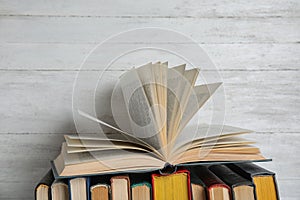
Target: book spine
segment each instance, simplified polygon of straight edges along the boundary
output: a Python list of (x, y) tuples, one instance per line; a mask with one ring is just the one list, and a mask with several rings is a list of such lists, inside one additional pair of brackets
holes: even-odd
[[(86, 181), (86, 199), (89, 200), (90, 200), (90, 195), (91, 197), (90, 192), (90, 186), (91, 178), (89, 177), (76, 177), (79, 178), (84, 178)], [(73, 179), (71, 178), (72, 179), (68, 179), (68, 185), (69, 199), (72, 200), (72, 194), (70, 181)]]
[(209, 169), (211, 171), (216, 175), (223, 181), (228, 185), (232, 187), (243, 185), (253, 186), (253, 183), (247, 179), (246, 179), (226, 166), (224, 165), (212, 165), (214, 166), (210, 166)]
[(48, 196), (49, 200), (51, 199), (51, 192), (50, 187), (54, 180), (53, 172), (51, 169), (49, 170), (48, 171), (40, 181), (35, 187), (34, 192), (34, 199), (37, 199), (36, 194), (36, 193), (38, 186), (42, 185), (43, 184), (49, 187), (48, 192)]
[(68, 179), (68, 188), (69, 196), (69, 200), (72, 200), (71, 185), (70, 182), (71, 179)]
[(92, 178), (88, 177), (86, 179), (86, 188), (87, 196), (87, 200), (91, 200), (91, 192), (90, 191), (91, 179)]
[(279, 191), (277, 181), (276, 176), (274, 173), (273, 178), (275, 186), (277, 199), (280, 200)]
[[(275, 173), (274, 173), (263, 168), (253, 163), (245, 163), (241, 164), (229, 164), (228, 167), (245, 178), (253, 182), (253, 176), (258, 175), (268, 175), (273, 176), (274, 186), (275, 184), (276, 195), (278, 200), (280, 199), (279, 194), (278, 186)], [(256, 194), (255, 195), (256, 197)]]
[[(178, 170), (175, 172), (173, 173), (186, 173), (187, 175), (187, 179), (188, 195), (188, 199), (191, 200), (192, 200), (191, 193), (191, 185), (190, 178), (190, 174), (189, 170), (187, 170), (181, 169), (183, 170)], [(157, 174), (152, 174), (152, 177), (155, 177), (165, 176), (167, 175)], [(152, 184), (152, 186), (154, 186), (154, 178), (152, 178), (151, 182)], [(155, 187), (153, 187), (152, 187), (152, 192), (154, 195), (155, 191)], [(153, 195), (152, 195), (153, 197), (155, 196)]]

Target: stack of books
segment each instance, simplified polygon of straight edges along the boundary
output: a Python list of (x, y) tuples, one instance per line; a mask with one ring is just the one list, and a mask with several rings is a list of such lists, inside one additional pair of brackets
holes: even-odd
[[(254, 165), (251, 161), (263, 161), (267, 159), (261, 155), (259, 148), (251, 145), (255, 142), (240, 138), (242, 134), (250, 133), (252, 131), (230, 126), (210, 124), (189, 123), (192, 118), (218, 88), (222, 84), (214, 83), (199, 85), (195, 84), (199, 73), (199, 69), (186, 69), (186, 65), (181, 65), (169, 68), (167, 63), (158, 62), (131, 69), (123, 74), (119, 79), (111, 97), (112, 101), (113, 124), (79, 110), (79, 114), (88, 119), (100, 124), (107, 131), (102, 134), (96, 134), (66, 135), (60, 154), (52, 163), (52, 170), (35, 190), (37, 199), (48, 199), (50, 193), (52, 199), (93, 199), (179, 199), (232, 199), (278, 199), (274, 174)], [(54, 176), (56, 180), (50, 184)], [(107, 174), (116, 174), (111, 177)]]
[(37, 186), (35, 190), (36, 200), (109, 200), (167, 200), (256, 200), (275, 200), (279, 199), (276, 181), (275, 174), (253, 163), (236, 163), (234, 164), (226, 164), (204, 165), (185, 167), (181, 167), (174, 171), (168, 172), (157, 171), (145, 173), (110, 174), (80, 177), (76, 177), (65, 179), (54, 179), (53, 172), (50, 170)]

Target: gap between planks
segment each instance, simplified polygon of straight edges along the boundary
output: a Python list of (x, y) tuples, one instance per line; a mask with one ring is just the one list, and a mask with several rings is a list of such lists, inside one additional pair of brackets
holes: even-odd
[(261, 16), (220, 16), (222, 15), (216, 16), (203, 16), (183, 15), (179, 15), (173, 16), (169, 15), (165, 16), (161, 15), (64, 15), (44, 14), (0, 14), (0, 17), (30, 17), (51, 18), (114, 18), (119, 19), (117, 18), (132, 19), (154, 19), (152, 18), (159, 19), (256, 19), (277, 18), (300, 18), (300, 16), (283, 16), (279, 15)]
[[(91, 72), (95, 71), (100, 72), (104, 70), (94, 69), (89, 69), (85, 70), (77, 69), (15, 69), (5, 69), (1, 68), (0, 71), (7, 72), (80, 72), (78, 71), (87, 72)], [(202, 73), (203, 71), (212, 72), (216, 71), (225, 72), (266, 72), (264, 71), (271, 72), (276, 72), (295, 71), (300, 71), (300, 67), (299, 69), (290, 68), (280, 69), (266, 69), (262, 68), (260, 69), (219, 69), (215, 70), (205, 69), (201, 69)], [(130, 69), (108, 69), (104, 71), (119, 72), (127, 71)]]

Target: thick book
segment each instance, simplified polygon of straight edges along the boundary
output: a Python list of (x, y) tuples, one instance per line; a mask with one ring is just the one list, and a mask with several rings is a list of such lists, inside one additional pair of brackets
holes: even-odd
[(109, 200), (110, 198), (110, 186), (106, 184), (97, 184), (90, 187), (91, 196), (91, 200)]
[(229, 186), (231, 187), (232, 195), (232, 199), (235, 200), (255, 200), (255, 196), (254, 185), (252, 182), (247, 179), (236, 173), (226, 166), (224, 165), (214, 165), (209, 167), (210, 170)]
[(130, 180), (128, 175), (121, 175), (119, 176), (115, 176), (111, 177), (111, 199), (114, 200), (118, 200), (122, 199), (123, 200), (130, 200), (131, 198), (130, 184)]
[(152, 194), (151, 175), (150, 173), (133, 173), (128, 176), (130, 176), (131, 192), (131, 199), (134, 200), (142, 200), (140, 199), (146, 200), (150, 200), (152, 199), (151, 192)]
[(192, 199), (195, 200), (206, 200), (206, 187), (204, 183), (197, 175), (197, 171), (195, 167), (189, 167), (187, 168), (190, 172), (191, 186)]
[(175, 172), (170, 174), (166, 174), (156, 173), (152, 174), (152, 182), (153, 200), (191, 200), (190, 176), (190, 174), (188, 170), (179, 170)]
[(53, 175), (52, 170), (48, 170), (46, 174), (44, 176), (39, 182), (36, 186), (34, 192), (35, 193), (34, 195), (36, 200), (51, 200), (51, 191), (50, 187), (54, 180), (54, 176)]
[(96, 134), (66, 135), (62, 146), (60, 155), (54, 160), (53, 165), (58, 176), (63, 177), (83, 175), (112, 173), (139, 170), (154, 170), (161, 169), (168, 163), (174, 166), (197, 162), (225, 161), (262, 160), (266, 159), (261, 155), (259, 148), (252, 146), (253, 142), (238, 136), (251, 132), (250, 130), (222, 125), (189, 123), (191, 119), (220, 86), (222, 83), (212, 83), (201, 85), (195, 85), (199, 72), (197, 68), (187, 69), (184, 64), (170, 69), (166, 63), (150, 63), (137, 68), (133, 68), (121, 75), (111, 97), (114, 125), (102, 118), (99, 119), (78, 109), (79, 114), (88, 119), (100, 124), (107, 131), (102, 134)]
[(231, 169), (249, 180), (253, 181), (255, 188), (256, 196), (257, 200), (266, 200), (264, 199), (273, 200), (279, 200), (279, 195), (276, 180), (275, 173), (274, 173), (259, 166), (253, 163), (238, 163), (236, 164), (228, 164), (227, 166)]
[(52, 183), (51, 188), (51, 199), (54, 200), (69, 200), (69, 191), (68, 184), (66, 180), (56, 180)]
[(197, 166), (195, 167), (194, 167), (193, 171), (198, 178), (204, 183), (204, 187), (206, 188), (206, 195), (208, 200), (230, 200), (231, 198), (231, 191), (230, 187), (217, 176), (214, 173), (209, 170), (207, 166)]
[(90, 200), (90, 194), (89, 190), (90, 186), (90, 178), (88, 177), (77, 177), (79, 178), (75, 178), (69, 179), (69, 186), (70, 200)]
[(96, 176), (90, 177), (90, 194), (91, 200), (110, 200), (111, 191), (110, 186), (110, 176), (106, 175), (101, 175), (103, 176)]

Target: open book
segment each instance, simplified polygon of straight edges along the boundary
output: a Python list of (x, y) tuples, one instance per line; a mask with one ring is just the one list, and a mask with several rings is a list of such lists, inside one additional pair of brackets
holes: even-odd
[(149, 171), (163, 168), (166, 164), (177, 165), (207, 161), (222, 161), (265, 160), (257, 147), (252, 146), (253, 142), (244, 139), (238, 136), (252, 132), (245, 129), (222, 125), (190, 124), (189, 122), (198, 111), (218, 88), (221, 83), (216, 83), (201, 85), (194, 85), (199, 73), (198, 69), (186, 69), (185, 65), (169, 68), (167, 63), (150, 63), (140, 67), (131, 69), (123, 74), (119, 79), (118, 84), (112, 96), (116, 101), (112, 101), (112, 109), (116, 125), (109, 124), (104, 121), (79, 110), (79, 114), (111, 130), (110, 132), (105, 133), (105, 137), (98, 137), (92, 134), (66, 135), (60, 154), (53, 162), (58, 176), (72, 176), (141, 170)]

